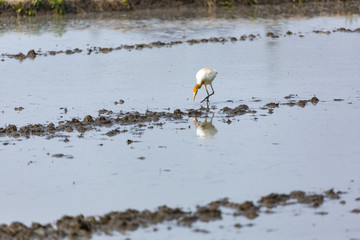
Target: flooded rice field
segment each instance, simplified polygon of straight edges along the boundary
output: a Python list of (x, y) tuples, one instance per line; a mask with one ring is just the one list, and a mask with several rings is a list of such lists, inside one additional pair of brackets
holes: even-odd
[[(188, 13), (178, 14), (173, 18), (160, 11), (156, 15), (148, 17), (126, 14), (79, 17), (74, 16), (3, 19), (0, 31), (0, 67), (1, 71), (0, 118), (0, 213), (0, 235), (2, 239), (76, 239), (81, 238), (104, 239), (325, 239), (360, 239), (359, 217), (360, 207), (360, 149), (359, 145), (360, 89), (360, 16), (351, 14), (257, 18), (210, 13), (195, 17)], [(208, 103), (200, 103), (207, 93), (201, 88), (195, 101), (192, 94), (196, 72), (203, 67), (212, 67), (219, 73), (213, 83), (215, 92)]]

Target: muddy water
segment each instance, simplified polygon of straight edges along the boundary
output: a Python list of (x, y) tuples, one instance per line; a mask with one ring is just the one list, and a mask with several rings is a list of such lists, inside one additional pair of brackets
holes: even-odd
[[(189, 209), (226, 197), (238, 202), (257, 199), (272, 192), (286, 193), (296, 190), (319, 193), (332, 188), (348, 192), (342, 196), (346, 204), (327, 202), (315, 210), (299, 205), (276, 209), (274, 213), (252, 220), (225, 215), (223, 221), (207, 224), (198, 222), (195, 228), (208, 230), (211, 235), (173, 226), (170, 232), (167, 225), (157, 226), (158, 232), (150, 228), (126, 234), (129, 238), (142, 239), (151, 236), (164, 239), (189, 237), (234, 239), (241, 235), (254, 239), (260, 236), (277, 239), (283, 237), (359, 237), (359, 230), (355, 220), (357, 216), (349, 212), (358, 206), (359, 188), (359, 147), (360, 67), (359, 33), (333, 32), (337, 28), (355, 29), (359, 27), (359, 16), (331, 17), (271, 19), (213, 18), (170, 20), (151, 19), (147, 21), (127, 20), (126, 27), (119, 19), (57, 20), (62, 30), (60, 34), (43, 22), (44, 28), (40, 33), (24, 30), (40, 24), (20, 24), (20, 28), (9, 27), (3, 31), (0, 39), (1, 53), (7, 54), (26, 53), (30, 50), (41, 51), (83, 49), (82, 53), (41, 56), (21, 61), (3, 56), (1, 63), (0, 127), (6, 128), (10, 123), (20, 127), (29, 124), (54, 124), (74, 118), (82, 119), (87, 115), (98, 116), (98, 111), (105, 108), (114, 112), (108, 116), (116, 117), (119, 112), (174, 111), (200, 108), (199, 102), (206, 94), (202, 88), (194, 103), (191, 96), (196, 71), (205, 66), (214, 67), (219, 73), (214, 83), (215, 93), (210, 102), (208, 112), (196, 119), (185, 114), (181, 119), (171, 120), (162, 117), (155, 123), (101, 126), (82, 134), (76, 131), (66, 132), (49, 140), (45, 137), (31, 135), (29, 138), (5, 136), (1, 137), (0, 199), (1, 223), (10, 223), (14, 221), (50, 223), (64, 215), (100, 215), (129, 208), (152, 209), (164, 204)], [(124, 49), (107, 53), (87, 54), (87, 47), (111, 47), (160, 41), (167, 42), (216, 37), (239, 37), (245, 34), (259, 34), (255, 39), (222, 43), (180, 44), (175, 46), (128, 51)], [(243, 103), (253, 112), (228, 117), (221, 109), (225, 107), (233, 108)], [(308, 100), (314, 96), (321, 100), (316, 104), (283, 105), (291, 101)], [(254, 223), (253, 227), (239, 229), (233, 226), (237, 223)], [(110, 137), (104, 133), (115, 129), (128, 131)], [(263, 107), (270, 102), (279, 103), (278, 107)], [(316, 34), (313, 30), (331, 31), (330, 34)], [(279, 38), (266, 37), (267, 32), (275, 33)], [(328, 211), (327, 215), (315, 214)]]

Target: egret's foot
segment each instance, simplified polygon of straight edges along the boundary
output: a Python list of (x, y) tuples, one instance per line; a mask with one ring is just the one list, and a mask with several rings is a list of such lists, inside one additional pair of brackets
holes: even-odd
[(206, 100), (208, 104), (209, 100), (209, 97), (211, 96), (208, 96), (204, 98), (200, 103), (202, 103)]

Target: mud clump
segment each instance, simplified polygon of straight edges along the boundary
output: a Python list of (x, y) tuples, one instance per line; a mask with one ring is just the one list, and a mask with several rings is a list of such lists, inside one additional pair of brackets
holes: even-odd
[(198, 206), (195, 215), (199, 220), (203, 222), (207, 222), (215, 220), (222, 219), (221, 216), (221, 211), (216, 207), (204, 207)]
[(319, 194), (307, 195), (303, 192), (300, 191), (296, 191), (291, 193), (291, 197), (295, 199), (300, 203), (311, 205), (312, 207), (316, 208), (323, 204), (324, 200), (324, 196)]
[(21, 111), (25, 109), (22, 107), (15, 107), (14, 110), (17, 111)]
[(26, 57), (29, 58), (34, 59), (36, 56), (37, 55), (35, 51), (34, 50), (31, 50), (27, 53)]
[(73, 156), (71, 155), (66, 155), (61, 153), (59, 154), (53, 154), (52, 157), (55, 158), (62, 158), (73, 159)]
[[(320, 101), (317, 97), (313, 96), (310, 100), (297, 100), (299, 101), (292, 100), (288, 101), (290, 102), (285, 103), (281, 103), (281, 105), (286, 105), (292, 107), (296, 105), (302, 108), (304, 108), (309, 103), (313, 103), (311, 104), (315, 105)], [(287, 99), (291, 99), (295, 97), (297, 95), (290, 94), (290, 95), (283, 98)]]
[(286, 203), (291, 197), (290, 195), (284, 194), (280, 194), (272, 193), (267, 196), (261, 198), (258, 202), (259, 203), (263, 206), (267, 207), (268, 208), (273, 208), (279, 205), (286, 205)]
[(226, 198), (221, 200), (220, 200), (209, 203), (209, 206), (217, 208), (221, 206), (235, 209), (236, 211), (233, 216), (244, 216), (249, 219), (254, 219), (259, 216), (259, 211), (260, 207), (255, 205), (252, 201), (248, 201), (241, 203), (237, 203), (231, 202)]
[(332, 189), (329, 190), (325, 192), (326, 196), (327, 197), (331, 199), (340, 199), (340, 195), (343, 193), (339, 191), (337, 192), (336, 192)]
[[(261, 198), (258, 202), (261, 206), (264, 206), (268, 208), (273, 208), (280, 205), (288, 205), (289, 203), (288, 201), (292, 199), (297, 200), (298, 203), (307, 204), (315, 208), (316, 208), (323, 204), (324, 200), (324, 195), (318, 194), (307, 195), (305, 192), (299, 191), (294, 191), (289, 194), (279, 194), (273, 193)], [(337, 198), (333, 198), (334, 194), (335, 194), (332, 189), (325, 192), (326, 196), (332, 196), (331, 199), (339, 199)]]
[(300, 107), (304, 108), (307, 104), (308, 101), (306, 100), (299, 100), (299, 102), (298, 100), (296, 104)]
[(278, 38), (280, 37), (272, 32), (267, 32), (266, 35), (266, 37), (277, 38)]
[(267, 108), (278, 108), (279, 107), (279, 103), (271, 102), (269, 103), (268, 103), (264, 106)]
[(335, 32), (339, 32), (354, 33), (360, 33), (360, 28), (357, 28), (353, 30), (345, 28), (341, 27), (343, 28), (338, 28), (332, 31)]
[(360, 214), (360, 209), (353, 209), (351, 212), (351, 213)]
[(227, 117), (230, 117), (242, 115), (250, 113), (256, 113), (256, 111), (254, 110), (248, 109), (250, 108), (246, 105), (242, 104), (234, 108), (225, 107), (220, 110), (223, 113), (227, 114)]
[(17, 127), (14, 125), (10, 125), (12, 124), (8, 125), (5, 129), (5, 133), (10, 134), (16, 132), (17, 132)]
[(85, 125), (93, 123), (94, 121), (91, 115), (86, 115), (88, 116), (85, 116), (83, 120), (83, 124), (87, 124)]
[(319, 101), (319, 99), (318, 98), (314, 96), (314, 97), (311, 98), (310, 101), (313, 105), (316, 105)]
[(314, 33), (319, 34), (324, 34), (329, 35), (332, 33), (329, 31), (315, 30), (313, 30)]
[(101, 46), (98, 50), (100, 51), (98, 52), (104, 53), (105, 53), (105, 54), (113, 51), (115, 49), (111, 48), (101, 48)]
[(115, 130), (108, 131), (105, 135), (109, 136), (110, 137), (116, 136), (117, 135), (121, 133), (125, 133), (129, 130), (123, 129), (125, 130), (113, 129)]

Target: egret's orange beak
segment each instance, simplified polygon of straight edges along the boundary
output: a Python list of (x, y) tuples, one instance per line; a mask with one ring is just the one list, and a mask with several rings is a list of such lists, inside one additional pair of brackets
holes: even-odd
[(193, 95), (194, 93), (193, 97), (193, 101), (194, 101), (197, 94), (199, 88), (198, 85), (195, 85), (193, 89)]

